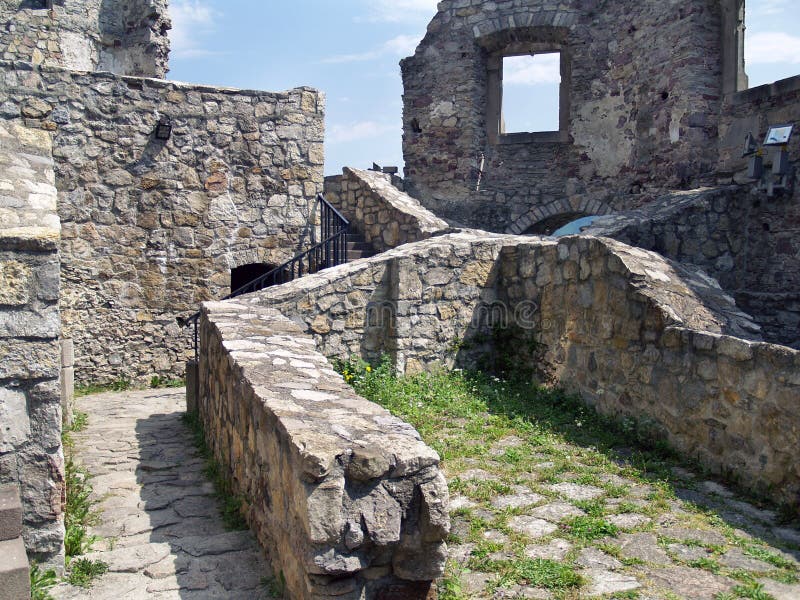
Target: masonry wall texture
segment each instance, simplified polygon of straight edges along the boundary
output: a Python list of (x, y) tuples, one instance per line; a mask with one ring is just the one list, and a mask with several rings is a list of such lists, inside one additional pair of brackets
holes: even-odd
[[(407, 190), (440, 216), (457, 223), (497, 231), (509, 231), (537, 207), (548, 206), (553, 213), (601, 214), (609, 209), (634, 208), (666, 190), (690, 187), (711, 177), (716, 167), (716, 137), (721, 104), (721, 10), (718, 3), (695, 0), (673, 4), (650, 0), (632, 2), (568, 0), (512, 0), (494, 3), (481, 0), (444, 0), (414, 55), (401, 62), (404, 86), (404, 150)], [(489, 65), (492, 55), (560, 49), (568, 66), (562, 95), (566, 101), (563, 133), (546, 139), (509, 135), (492, 142), (487, 132), (487, 106), (490, 101)]]
[[(20, 63), (2, 63), (3, 117), (53, 132), (53, 148), (61, 223), (62, 291), (60, 298), (64, 336), (74, 338), (77, 381), (110, 382), (123, 378), (147, 383), (154, 374), (166, 378), (181, 376), (189, 344), (189, 333), (178, 328), (175, 318), (193, 313), (201, 301), (223, 297), (230, 292), (230, 269), (247, 263), (282, 263), (309, 241), (316, 194), (322, 192), (324, 97), (308, 87), (277, 93), (223, 89), (94, 73), (81, 73)], [(153, 133), (160, 114), (172, 117), (174, 128), (169, 142), (155, 140)]]
[(36, 65), (57, 66), (80, 71), (108, 71), (122, 75), (163, 77), (168, 70), (169, 41), (167, 33), (171, 26), (167, 0), (56, 0), (51, 10), (46, 9), (44, 0), (0, 0), (0, 20), (6, 24), (0, 35), (0, 59), (27, 62)]
[(0, 484), (11, 484), (19, 490), (23, 506), (23, 538), (30, 557), (60, 570), (64, 559), (64, 461), (61, 442), (60, 356), (59, 277), (59, 231), (50, 136), (46, 131), (27, 129), (17, 122), (0, 122)]
[(701, 271), (608, 239), (576, 237), (553, 240), (464, 232), (441, 236), (406, 246), (239, 299), (241, 305), (276, 308), (314, 335), (321, 353), (342, 358), (354, 353), (370, 360), (383, 353), (390, 355), (400, 371), (413, 372), (437, 366), (473, 366), (492, 353), (492, 341), (485, 335), (498, 325), (531, 333), (544, 349), (533, 356), (525, 356), (525, 343), (515, 347), (519, 360), (539, 364), (543, 375), (578, 393), (604, 413), (632, 416), (649, 423), (680, 451), (698, 458), (712, 470), (735, 475), (745, 486), (793, 504), (800, 489), (800, 474), (790, 452), (797, 442), (799, 416), (795, 400), (800, 389), (800, 352), (762, 342), (759, 326), (740, 310), (714, 279)]
[(200, 388), (199, 412), (205, 427), (207, 441), (233, 481), (235, 491), (245, 497), (248, 521), (285, 579), (288, 596), (295, 599), (344, 598), (383, 598), (426, 599), (431, 589), (431, 581), (443, 575), (447, 551), (444, 540), (449, 531), (448, 487), (438, 467), (439, 456), (421, 441), (418, 433), (386, 410), (357, 396), (316, 349), (312, 338), (276, 310), (231, 301), (204, 304), (201, 323)]
[(800, 211), (795, 201), (785, 196), (770, 198), (745, 186), (728, 186), (668, 195), (639, 209), (619, 213), (599, 219), (584, 230), (585, 234), (609, 237), (656, 252), (671, 259), (699, 266), (718, 281), (743, 309), (753, 316), (762, 327), (765, 338), (771, 342), (800, 348), (800, 264), (797, 260), (800, 250), (797, 237), (800, 232)]
[(367, 171), (345, 167), (341, 176), (326, 177), (324, 183), (326, 199), (337, 208), (378, 252), (423, 239), (447, 230), (448, 224), (425, 208), (415, 199), (396, 188), (392, 183), (392, 175), (371, 171)]

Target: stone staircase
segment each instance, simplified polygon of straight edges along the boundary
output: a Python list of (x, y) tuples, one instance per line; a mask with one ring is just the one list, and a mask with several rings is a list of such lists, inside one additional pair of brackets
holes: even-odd
[(17, 487), (13, 485), (0, 486), (0, 600), (18, 600), (29, 599), (31, 595), (30, 584), (30, 569), (24, 544), (21, 536), (22, 530), (22, 507)]
[(367, 242), (364, 236), (360, 233), (351, 230), (347, 236), (347, 263), (357, 259), (370, 257), (374, 255), (375, 251), (371, 244)]

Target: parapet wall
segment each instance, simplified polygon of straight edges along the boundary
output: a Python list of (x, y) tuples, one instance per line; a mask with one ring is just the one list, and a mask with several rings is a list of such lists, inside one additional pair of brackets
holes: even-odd
[(0, 484), (10, 484), (19, 489), (23, 507), (23, 537), (29, 557), (58, 570), (64, 569), (64, 530), (63, 515), (65, 499), (64, 464), (61, 441), (60, 351), (59, 278), (59, 232), (50, 137), (45, 131), (27, 129), (19, 124), (0, 121)]
[(391, 182), (391, 175), (370, 171), (359, 170), (345, 167), (342, 176), (325, 177), (325, 192), (327, 200), (339, 209), (364, 236), (377, 252), (382, 252), (400, 245), (425, 239), (434, 234), (443, 232), (449, 228), (447, 223), (423, 207), (418, 201), (399, 190)]
[(800, 391), (800, 352), (761, 342), (759, 327), (736, 306), (715, 280), (699, 270), (605, 238), (575, 237), (554, 240), (463, 232), (422, 241), (238, 299), (253, 310), (272, 306), (296, 321), (306, 332), (313, 333), (321, 353), (343, 358), (353, 353), (371, 359), (382, 353), (390, 354), (400, 371), (412, 372), (440, 365), (472, 366), (488, 350), (486, 333), (496, 326), (511, 327), (531, 333), (542, 346), (536, 357), (525, 356), (524, 344), (519, 346), (519, 361), (540, 360), (539, 366), (562, 385), (578, 393), (604, 413), (633, 416), (651, 424), (682, 452), (698, 458), (712, 470), (736, 476), (743, 485), (782, 501), (795, 504), (800, 486), (800, 473), (789, 449), (799, 444), (800, 412), (795, 401)]
[(584, 230), (585, 234), (611, 237), (632, 245), (657, 252), (671, 259), (701, 267), (705, 272), (718, 280), (727, 293), (761, 325), (766, 340), (800, 349), (800, 263), (797, 259), (800, 249), (800, 206), (792, 198), (782, 197), (768, 198), (765, 193), (754, 191), (753, 187), (742, 185), (675, 193), (635, 210), (604, 217)]
[[(176, 317), (195, 313), (198, 303), (230, 294), (230, 269), (250, 263), (278, 264), (292, 257), (309, 241), (315, 195), (322, 192), (324, 96), (308, 87), (278, 93), (218, 88), (95, 73), (81, 73), (17, 63), (0, 63), (5, 85), (2, 118), (23, 119), (30, 126), (52, 132), (61, 226), (62, 291), (61, 307), (65, 337), (75, 339), (77, 381), (108, 383), (122, 378), (147, 383), (154, 376), (169, 378), (180, 376), (189, 351), (189, 333), (178, 328)], [(172, 118), (173, 128), (169, 141), (156, 140), (153, 132), (162, 114)]]
[(447, 483), (438, 468), (439, 456), (421, 441), (417, 432), (382, 408), (357, 396), (316, 349), (313, 339), (276, 310), (232, 301), (204, 304), (200, 327), (199, 412), (205, 428), (207, 441), (233, 481), (234, 490), (246, 499), (247, 520), (285, 579), (288, 596), (294, 599), (428, 598), (432, 581), (443, 574), (447, 551), (444, 540), (449, 531)]

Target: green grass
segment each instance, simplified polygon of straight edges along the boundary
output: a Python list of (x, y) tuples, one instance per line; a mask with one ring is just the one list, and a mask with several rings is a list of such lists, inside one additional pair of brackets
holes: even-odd
[(35, 561), (31, 563), (30, 574), (31, 600), (52, 600), (49, 590), (58, 583), (58, 578), (55, 571), (51, 569), (47, 570), (43, 570)]
[(583, 578), (570, 566), (558, 561), (543, 559), (523, 559), (509, 562), (502, 571), (500, 582), (501, 587), (511, 584), (522, 584), (554, 590), (560, 590), (579, 587), (584, 583)]
[(75, 397), (80, 397), (89, 395), (114, 391), (115, 392), (130, 390), (132, 386), (132, 381), (122, 378), (106, 384), (99, 384), (93, 383), (83, 384), (75, 386)]
[(185, 413), (182, 420), (192, 432), (194, 444), (205, 461), (204, 474), (214, 485), (216, 498), (217, 498), (223, 523), (228, 530), (247, 530), (248, 526), (243, 514), (244, 499), (241, 495), (235, 494), (229, 481), (207, 445), (202, 423), (196, 414)]
[(108, 565), (101, 561), (94, 561), (84, 558), (73, 558), (69, 564), (69, 570), (66, 579), (72, 585), (86, 588), (89, 587), (94, 579), (102, 575), (108, 571)]
[(561, 530), (567, 535), (573, 538), (584, 542), (588, 542), (602, 538), (615, 536), (619, 531), (618, 527), (600, 518), (588, 515), (575, 517), (567, 521), (560, 526)]
[(185, 380), (182, 378), (165, 378), (154, 374), (150, 381), (150, 388), (156, 389), (157, 388), (179, 388), (185, 386)]
[(745, 598), (749, 600), (775, 600), (773, 596), (764, 591), (764, 585), (757, 583), (750, 583), (748, 584), (736, 586), (732, 592), (740, 598)]

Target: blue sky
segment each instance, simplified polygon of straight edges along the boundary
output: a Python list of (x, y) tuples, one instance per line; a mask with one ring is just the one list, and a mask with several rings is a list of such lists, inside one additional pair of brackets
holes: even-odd
[[(367, 167), (374, 163), (402, 166), (401, 136), (402, 94), (399, 60), (412, 53), (436, 11), (437, 0), (294, 0), (290, 2), (271, 0), (170, 0), (173, 23), (170, 79), (224, 86), (275, 91), (306, 85), (320, 89), (327, 94), (326, 129), (326, 174), (340, 173), (342, 166)], [(752, 86), (800, 73), (800, 11), (795, 0), (747, 0), (747, 69)], [(549, 129), (547, 122), (556, 122), (558, 73), (552, 62), (506, 64), (506, 91), (509, 116), (518, 115), (516, 121), (507, 119), (508, 131)], [(531, 121), (525, 114), (541, 117), (542, 121)]]

